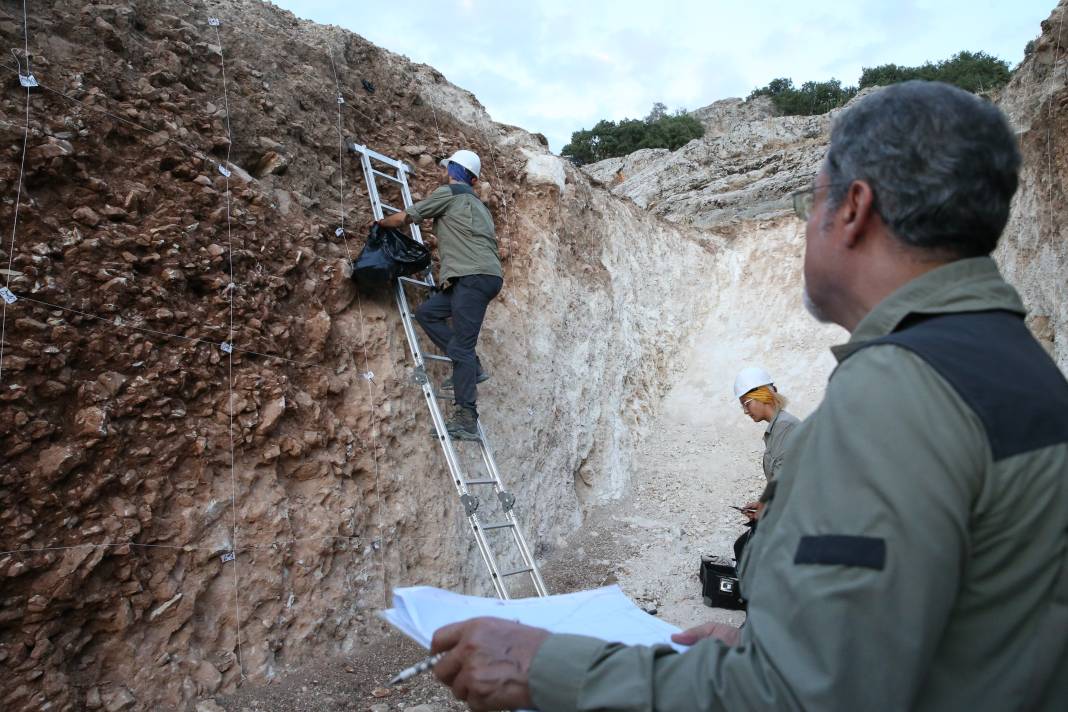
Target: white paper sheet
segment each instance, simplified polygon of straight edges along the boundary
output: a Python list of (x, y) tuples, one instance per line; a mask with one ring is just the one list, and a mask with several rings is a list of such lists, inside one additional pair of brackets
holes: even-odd
[(422, 586), (395, 589), (393, 593), (393, 607), (383, 612), (382, 617), (424, 647), (429, 648), (434, 632), (442, 626), (482, 616), (493, 616), (547, 629), (552, 632), (585, 635), (608, 641), (634, 645), (667, 644), (682, 652), (687, 647), (671, 643), (670, 635), (679, 629), (641, 610), (616, 586), (553, 596), (512, 600), (466, 596), (431, 587)]

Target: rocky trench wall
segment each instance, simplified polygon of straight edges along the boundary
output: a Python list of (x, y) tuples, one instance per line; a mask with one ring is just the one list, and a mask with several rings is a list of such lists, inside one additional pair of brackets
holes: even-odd
[[(481, 193), (498, 222), (507, 286), (488, 318), (480, 348), (494, 378), (481, 392), (483, 416), (536, 555), (546, 557), (580, 521), (580, 504), (620, 493), (628, 482), (629, 453), (704, 307), (687, 276), (708, 268), (714, 242), (624, 205), (548, 154), (538, 137), (492, 123), (476, 100), (435, 73), (335, 28), (317, 27), (263, 4), (237, 1), (190, 4), (150, 0), (130, 3), (33, 3), (28, 24), (31, 67), (41, 86), (26, 94), (10, 74), (1, 100), (0, 224), (13, 227), (14, 238), (0, 252), (16, 302), (5, 307), (0, 412), (0, 697), (4, 709), (189, 709), (201, 697), (268, 680), (312, 653), (357, 653), (366, 640), (367, 625), (392, 586), (425, 583), (484, 593), (489, 587), (432, 438), (423, 398), (409, 380), (407, 345), (389, 294), (356, 294), (345, 272), (369, 216), (364, 185), (338, 140), (353, 140), (411, 162), (417, 198), (437, 185), (434, 157), (470, 147), (489, 159)], [(13, 47), (24, 43), (20, 4), (1, 4), (0, 33)]]

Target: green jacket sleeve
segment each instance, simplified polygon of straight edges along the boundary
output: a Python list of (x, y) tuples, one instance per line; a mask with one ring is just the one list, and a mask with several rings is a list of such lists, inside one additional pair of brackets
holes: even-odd
[(781, 471), (787, 449), (787, 445), (790, 441), (791, 436), (798, 423), (792, 422), (782, 424), (781, 431), (776, 433), (775, 442), (773, 446), (774, 451), (771, 464), (771, 476), (769, 480), (773, 481), (777, 479)]
[[(989, 451), (979, 422), (942, 378), (916, 356), (891, 345), (864, 349), (840, 365), (817, 412), (795, 430), (784, 464), (784, 475), (753, 539), (745, 583), (750, 613), (739, 645), (732, 648), (706, 639), (683, 654), (554, 636), (540, 649), (531, 669), (532, 695), (543, 711), (619, 710), (671, 712), (725, 710), (850, 710), (911, 708), (951, 609), (968, 545), (968, 516)], [(833, 544), (862, 542), (869, 556)], [(802, 540), (833, 545), (802, 548)], [(870, 554), (881, 546), (884, 560)]]
[(412, 205), (404, 212), (415, 222), (419, 222), (425, 219), (440, 217), (446, 210), (453, 196), (448, 186), (440, 186), (431, 193), (427, 198)]

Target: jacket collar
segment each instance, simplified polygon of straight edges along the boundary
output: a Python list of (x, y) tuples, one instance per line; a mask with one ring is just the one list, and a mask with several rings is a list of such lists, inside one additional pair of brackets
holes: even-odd
[(904, 320), (912, 314), (929, 315), (1000, 310), (1010, 311), (1023, 315), (1027, 312), (1016, 290), (1003, 279), (993, 259), (989, 257), (978, 257), (954, 261), (921, 275), (901, 287), (873, 308), (855, 328), (849, 341), (830, 349), (840, 363), (867, 342), (888, 335), (898, 329)]
[(770, 437), (771, 433), (777, 422), (782, 412), (781, 408), (776, 411), (775, 415), (768, 423), (765, 430), (764, 439), (766, 440)]

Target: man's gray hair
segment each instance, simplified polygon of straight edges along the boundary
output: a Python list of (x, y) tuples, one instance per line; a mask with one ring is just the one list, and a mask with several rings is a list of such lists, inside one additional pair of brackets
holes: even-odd
[(875, 209), (896, 237), (908, 245), (963, 257), (987, 255), (994, 249), (1008, 218), (1011, 199), (1017, 188), (1021, 156), (1005, 116), (993, 104), (959, 88), (940, 82), (910, 81), (885, 88), (865, 97), (841, 114), (835, 123), (826, 162), (829, 183), (829, 208), (839, 206), (853, 180), (866, 181), (873, 190)]

